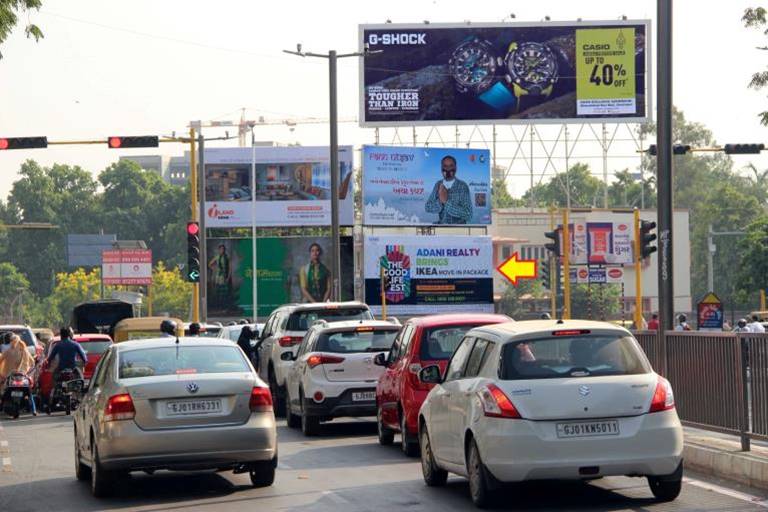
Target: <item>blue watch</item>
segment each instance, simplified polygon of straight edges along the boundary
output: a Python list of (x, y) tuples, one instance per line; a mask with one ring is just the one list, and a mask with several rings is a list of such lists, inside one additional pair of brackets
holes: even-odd
[(476, 98), (497, 111), (505, 112), (515, 107), (517, 99), (505, 84), (503, 77), (497, 73), (498, 60), (494, 53), (493, 46), (489, 41), (470, 36), (456, 47), (449, 61), (449, 69), (459, 92), (466, 94), (474, 94)]

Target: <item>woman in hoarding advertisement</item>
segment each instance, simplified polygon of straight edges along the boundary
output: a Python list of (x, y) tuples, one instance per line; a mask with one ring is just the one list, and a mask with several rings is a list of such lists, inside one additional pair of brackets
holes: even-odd
[(318, 243), (312, 243), (309, 248), (310, 262), (299, 269), (299, 283), (303, 300), (307, 302), (324, 302), (329, 300), (331, 291), (331, 277), (329, 269), (320, 261), (323, 251), (321, 247)]
[(214, 303), (221, 308), (226, 308), (229, 304), (231, 296), (232, 276), (232, 270), (230, 258), (227, 252), (225, 244), (221, 244), (218, 248), (218, 253), (209, 261), (208, 266), (212, 272), (211, 281), (214, 293)]

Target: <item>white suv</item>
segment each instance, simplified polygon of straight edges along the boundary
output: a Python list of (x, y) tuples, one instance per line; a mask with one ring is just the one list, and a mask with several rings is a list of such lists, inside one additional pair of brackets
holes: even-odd
[(319, 422), (329, 420), (335, 417), (349, 417), (372, 416), (376, 414), (376, 385), (384, 368), (375, 364), (374, 360), (377, 355), (386, 356), (402, 326), (385, 321), (372, 321), (318, 322), (307, 333), (300, 346), (296, 357), (291, 353), (284, 353), (283, 360), (295, 361), (287, 376), (285, 405), (288, 426), (294, 428), (300, 425), (305, 435), (309, 436), (317, 433)]
[(270, 384), (276, 415), (280, 416), (284, 415), (285, 393), (285, 377), (293, 362), (281, 359), (282, 354), (288, 352), (295, 354), (309, 327), (319, 319), (331, 321), (360, 320), (374, 319), (367, 305), (360, 302), (329, 302), (325, 303), (292, 304), (279, 307), (269, 317), (256, 344), (258, 359), (258, 372), (261, 378)]

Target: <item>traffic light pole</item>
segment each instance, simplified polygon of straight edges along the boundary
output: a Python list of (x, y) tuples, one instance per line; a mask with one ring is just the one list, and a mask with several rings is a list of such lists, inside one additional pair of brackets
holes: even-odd
[[(195, 140), (196, 136), (194, 128), (190, 128), (190, 177), (191, 199), (191, 219), (198, 222), (198, 186), (196, 153)], [(200, 322), (199, 296), (200, 292), (199, 282), (194, 282), (193, 287), (192, 314), (192, 322)]]
[[(557, 256), (550, 254), (548, 261), (550, 276), (550, 292), (551, 296), (550, 300), (551, 314), (552, 318), (557, 318), (557, 289), (559, 284), (557, 278)], [(551, 208), (550, 211), (550, 230), (555, 232), (555, 210)]]
[(642, 290), (641, 261), (642, 257), (641, 250), (641, 236), (640, 213), (636, 207), (634, 210), (634, 230), (635, 234), (634, 245), (634, 262), (635, 284), (635, 302), (634, 323), (636, 331), (642, 329)]
[(563, 304), (563, 313), (562, 318), (567, 320), (571, 318), (570, 274), (570, 247), (569, 218), (569, 211), (565, 208), (562, 212), (562, 229), (563, 237), (562, 250), (563, 272), (564, 291)]
[(200, 317), (202, 321), (207, 321), (207, 290), (208, 268), (206, 232), (205, 197), (206, 178), (205, 173), (204, 144), (204, 139), (201, 133), (198, 138), (198, 145), (199, 179), (200, 185), (198, 193), (199, 202), (200, 246), (200, 276), (198, 290), (199, 288), (199, 307)]

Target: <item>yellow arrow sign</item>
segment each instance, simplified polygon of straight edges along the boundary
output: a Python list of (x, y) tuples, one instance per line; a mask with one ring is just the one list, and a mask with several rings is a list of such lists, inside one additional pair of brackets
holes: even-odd
[(516, 287), (519, 279), (531, 279), (537, 276), (537, 260), (518, 260), (518, 254), (516, 251), (496, 269), (503, 275)]

